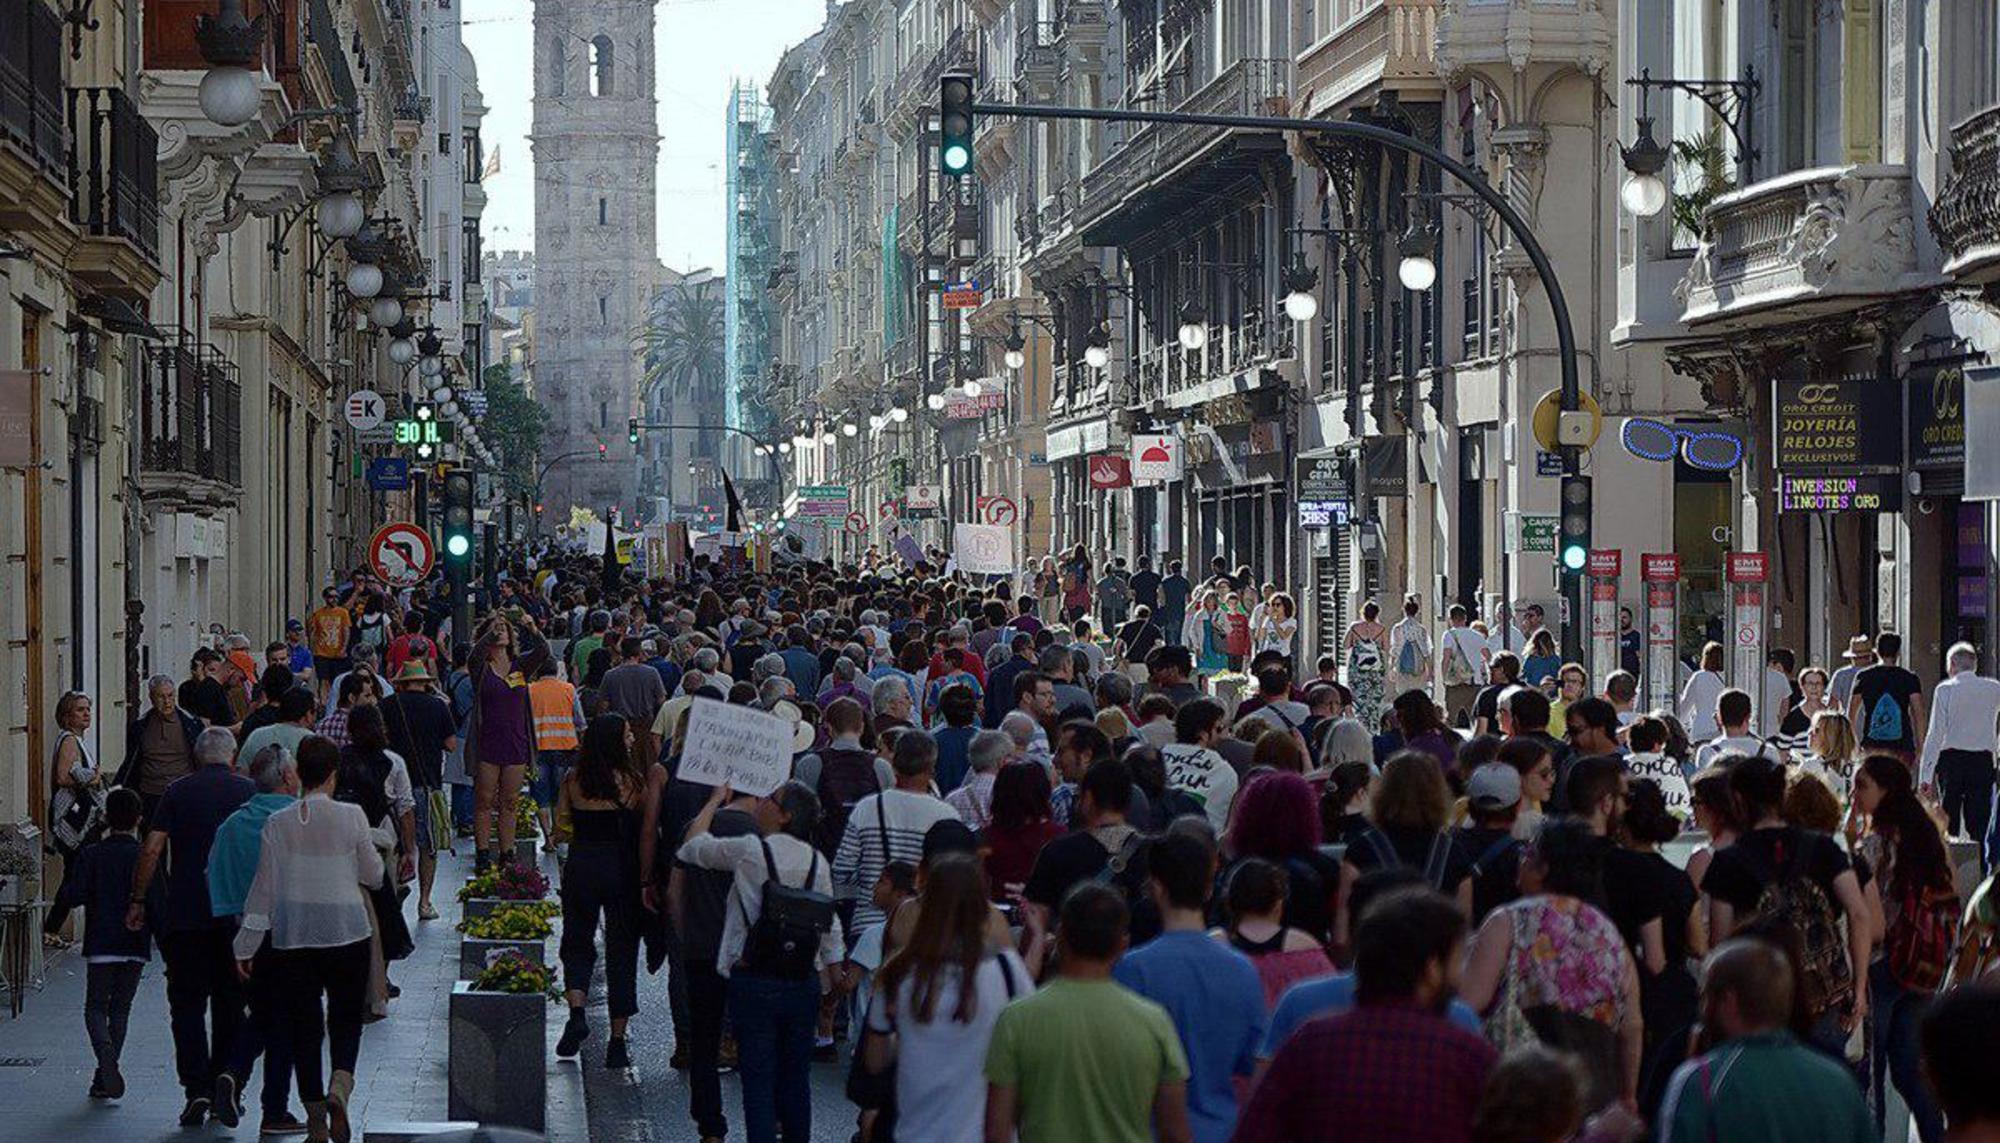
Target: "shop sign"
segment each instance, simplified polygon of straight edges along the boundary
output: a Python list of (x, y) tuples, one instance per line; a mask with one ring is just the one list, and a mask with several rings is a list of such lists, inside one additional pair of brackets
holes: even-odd
[[(2000, 366), (1981, 366), (1964, 368), (1964, 414), (1969, 439), (2000, 440)], [(1976, 501), (2000, 501), (2000, 449), (1984, 448), (1967, 451), (1964, 463), (1964, 499)]]
[(979, 284), (975, 280), (947, 283), (942, 293), (942, 308), (949, 310), (969, 310), (978, 309), (983, 303), (983, 295)]
[(943, 413), (946, 418), (956, 420), (977, 419), (989, 411), (1005, 410), (1007, 395), (1003, 392), (982, 392), (978, 397), (969, 397), (961, 395), (947, 397)]
[(1344, 525), (1351, 510), (1353, 492), (1347, 457), (1329, 455), (1314, 457), (1300, 457), (1295, 460), (1293, 494), (1298, 507), (1300, 527), (1319, 528)]
[(1960, 469), (1964, 465), (1966, 436), (1964, 371), (1958, 363), (1918, 367), (1910, 372), (1906, 389), (1908, 404), (1908, 463), (1912, 469)]
[(1901, 387), (1877, 381), (1779, 381), (1775, 382), (1773, 427), (1775, 467), (1782, 471), (1824, 471), (1902, 467)]
[(1126, 456), (1112, 454), (1101, 454), (1090, 457), (1087, 463), (1090, 485), (1093, 489), (1108, 490), (1132, 486), (1131, 464)]
[(1400, 498), (1409, 495), (1409, 484), (1407, 460), (1409, 437), (1402, 435), (1370, 437), (1363, 444), (1363, 460), (1366, 467), (1368, 495), (1372, 498)]
[(1590, 550), (1587, 556), (1586, 573), (1589, 577), (1616, 579), (1620, 576), (1622, 568), (1622, 550)]
[(1778, 483), (1779, 511), (1784, 512), (1804, 512), (1895, 511), (1901, 507), (1903, 478), (1901, 474), (1867, 474), (1840, 476), (1797, 476), (1780, 473)]
[(1160, 483), (1175, 481), (1181, 479), (1182, 463), (1182, 444), (1176, 433), (1160, 434), (1134, 434), (1131, 445), (1131, 476), (1135, 482)]
[(906, 496), (907, 507), (912, 517), (920, 517), (936, 513), (941, 508), (942, 492), (941, 486), (932, 484), (914, 484), (907, 487)]

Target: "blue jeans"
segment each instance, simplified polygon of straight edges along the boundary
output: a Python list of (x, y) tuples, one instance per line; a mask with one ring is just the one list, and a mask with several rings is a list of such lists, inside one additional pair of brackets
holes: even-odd
[(536, 760), (531, 777), (531, 795), (541, 808), (553, 811), (560, 785), (574, 759), (574, 752), (567, 750), (537, 751)]
[(1887, 1098), (1887, 1080), (1892, 1081), (1914, 1118), (1921, 1143), (1939, 1143), (1944, 1137), (1944, 1121), (1922, 1073), (1919, 1027), (1932, 997), (1908, 989), (1895, 980), (1885, 959), (1870, 966), (1871, 1046), (1874, 1113), (1878, 1135), (1882, 1130)]
[(775, 1143), (781, 1136), (789, 1143), (806, 1143), (810, 1135), (811, 1104), (810, 1073), (819, 1002), (817, 979), (785, 980), (748, 974), (738, 971), (729, 980), (727, 1005), (731, 1023), (736, 1032), (745, 1135), (749, 1143)]
[(456, 830), (467, 832), (471, 830), (475, 805), (474, 786), (468, 784), (449, 784), (453, 823)]

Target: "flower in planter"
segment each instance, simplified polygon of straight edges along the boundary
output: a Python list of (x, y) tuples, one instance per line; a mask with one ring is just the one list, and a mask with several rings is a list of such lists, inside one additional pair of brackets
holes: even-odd
[(491, 940), (534, 940), (548, 937), (553, 931), (551, 916), (554, 911), (553, 902), (531, 902), (500, 907), (484, 917), (467, 918), (459, 923), (458, 928), (466, 937)]
[(471, 982), (470, 987), (474, 991), (516, 994), (543, 994), (552, 1001), (560, 997), (554, 968), (537, 964), (516, 951), (502, 950), (490, 956), (487, 965)]
[(541, 807), (535, 800), (523, 793), (517, 801), (516, 824), (517, 837), (533, 839), (540, 835), (539, 819), (537, 815)]
[(535, 901), (545, 899), (551, 890), (546, 876), (534, 866), (509, 862), (500, 866), (497, 872), (493, 895), (499, 898), (512, 901)]
[(462, 903), (475, 899), (496, 897), (499, 874), (498, 870), (489, 870), (471, 877), (459, 890), (456, 898)]

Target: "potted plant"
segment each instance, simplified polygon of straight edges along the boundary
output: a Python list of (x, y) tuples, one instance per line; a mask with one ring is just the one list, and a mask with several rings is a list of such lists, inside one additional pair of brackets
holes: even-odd
[(501, 954), (516, 953), (538, 965), (545, 963), (545, 940), (553, 933), (552, 917), (557, 907), (553, 901), (508, 903), (482, 916), (466, 917), (457, 926), (462, 934), (459, 979), (474, 979)]
[(531, 866), (538, 864), (538, 845), (541, 835), (538, 814), (541, 808), (534, 798), (524, 794), (517, 800), (515, 858), (519, 863)]
[(559, 995), (555, 970), (516, 952), (500, 952), (472, 980), (456, 983), (450, 1000), (448, 1044), (448, 1115), (451, 1119), (540, 1131), (546, 1128), (547, 1009)]
[(538, 902), (546, 899), (551, 888), (547, 879), (535, 866), (516, 863), (508, 863), (474, 876), (457, 892), (466, 918), (482, 916), (509, 902)]
[(0, 906), (23, 907), (34, 901), (37, 897), (39, 866), (31, 854), (24, 849), (0, 843)]

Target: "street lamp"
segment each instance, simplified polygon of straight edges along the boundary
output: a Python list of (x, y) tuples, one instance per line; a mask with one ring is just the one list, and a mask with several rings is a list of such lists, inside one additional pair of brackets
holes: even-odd
[(978, 378), (969, 378), (963, 384), (961, 391), (965, 397), (975, 399), (982, 395), (983, 388)]
[(201, 56), (210, 66), (200, 82), (196, 98), (203, 115), (218, 126), (233, 128), (243, 126), (255, 118), (262, 98), (257, 76), (249, 69), (258, 62), (267, 17), (262, 14), (253, 22), (244, 16), (242, 0), (219, 0), (215, 16), (198, 15), (194, 34)]
[(943, 411), (946, 403), (945, 396), (941, 393), (931, 393), (926, 398), (926, 406), (933, 412)]
[(847, 437), (852, 438), (858, 435), (859, 431), (858, 425), (853, 420), (847, 420), (842, 423), (840, 427), (841, 434)]
[(428, 356), (421, 359), (419, 367), (422, 376), (428, 378), (436, 378), (442, 375), (444, 371), (444, 366), (441, 358)]
[(376, 325), (384, 328), (395, 325), (403, 316), (404, 308), (400, 299), (393, 294), (384, 293), (376, 297), (370, 306), (369, 312), (370, 320)]
[(779, 441), (776, 447), (777, 451), (780, 455), (786, 455), (790, 453), (794, 446), (790, 441)]
[(909, 411), (899, 403), (891, 408), (888, 413), (889, 420), (900, 425), (909, 419)]
[(1670, 191), (1661, 175), (1669, 160), (1669, 151), (1655, 139), (1653, 131), (1654, 119), (1644, 116), (1637, 119), (1637, 138), (1631, 147), (1621, 147), (1621, 156), (1628, 174), (1620, 188), (1620, 199), (1626, 210), (1639, 217), (1653, 217), (1665, 209)]
[(1437, 231), (1427, 223), (1413, 223), (1400, 242), (1399, 280), (1405, 289), (1413, 291), (1424, 291), (1431, 288), (1437, 278), (1437, 267), (1434, 259), (1437, 243)]
[(321, 233), (330, 238), (346, 238), (358, 233), (365, 220), (365, 207), (358, 195), (343, 192), (327, 195), (316, 204), (316, 224)]
[(1297, 322), (1309, 322), (1318, 314), (1318, 301), (1313, 292), (1318, 283), (1318, 272), (1300, 256), (1292, 269), (1286, 272), (1285, 283), (1288, 291), (1283, 301), (1284, 308), (1288, 317)]
[(1177, 333), (1178, 341), (1186, 351), (1200, 351), (1208, 341), (1207, 318), (1204, 310), (1197, 302), (1189, 301), (1182, 306), (1179, 314), (1180, 324)]
[(390, 359), (393, 363), (400, 366), (408, 364), (416, 358), (416, 346), (409, 340), (401, 337), (392, 339), (388, 344), (387, 352)]
[(1025, 365), (1025, 341), (1019, 327), (1015, 326), (1004, 339), (1004, 361), (1007, 368), (1018, 371)]
[(1093, 327), (1087, 336), (1084, 357), (1086, 363), (1089, 367), (1100, 370), (1104, 369), (1110, 360), (1109, 339), (1108, 329), (1102, 322)]
[(349, 268), (345, 281), (349, 293), (357, 299), (370, 299), (375, 297), (383, 287), (384, 277), (380, 267), (370, 262), (357, 262)]
[(836, 443), (836, 434), (830, 427), (822, 435), (821, 440), (824, 445), (832, 445)]

